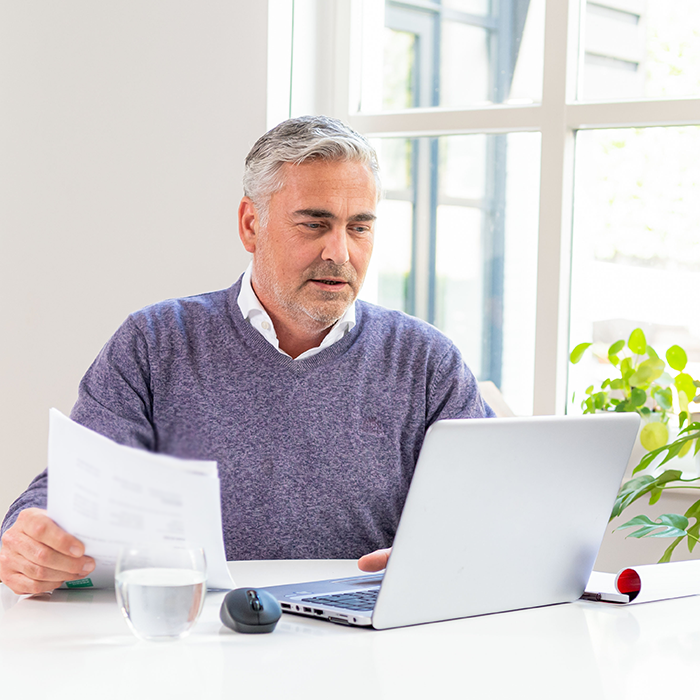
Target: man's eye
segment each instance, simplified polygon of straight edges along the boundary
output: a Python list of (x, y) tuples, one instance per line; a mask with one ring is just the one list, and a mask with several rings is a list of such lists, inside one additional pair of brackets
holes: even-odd
[(323, 224), (319, 222), (305, 222), (304, 225), (307, 228), (313, 230), (317, 230), (323, 227)]

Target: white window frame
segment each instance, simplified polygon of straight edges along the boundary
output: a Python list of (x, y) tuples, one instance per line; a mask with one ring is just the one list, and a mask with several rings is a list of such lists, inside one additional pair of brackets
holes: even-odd
[[(564, 414), (567, 392), (574, 155), (574, 135), (577, 130), (621, 127), (681, 126), (700, 123), (700, 98), (576, 102), (575, 98), (580, 51), (579, 30), (584, 0), (547, 0), (545, 9), (543, 90), (541, 105), (500, 105), (464, 109), (431, 108), (392, 112), (370, 113), (358, 111), (362, 66), (358, 66), (361, 49), (361, 0), (295, 0), (295, 14), (300, 11), (321, 19), (314, 26), (325, 25), (323, 31), (315, 31), (311, 42), (308, 22), (294, 22), (295, 57), (305, 45), (324, 57), (323, 75), (304, 76), (307, 96), (310, 79), (315, 85), (315, 101), (296, 104), (292, 95), (290, 114), (325, 113), (343, 120), (356, 130), (370, 137), (537, 132), (541, 133), (541, 158), (537, 276), (533, 415)], [(295, 72), (291, 70), (293, 86)]]

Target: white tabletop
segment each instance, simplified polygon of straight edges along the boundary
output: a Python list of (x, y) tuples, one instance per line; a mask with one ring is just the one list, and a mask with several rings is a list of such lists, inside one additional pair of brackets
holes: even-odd
[[(240, 635), (222, 626), (217, 615), (224, 593), (208, 593), (203, 614), (190, 636), (177, 642), (146, 642), (137, 640), (128, 629), (116, 605), (113, 591), (59, 591), (50, 596), (20, 599), (0, 584), (0, 689), (3, 700), (44, 698), (51, 700), (90, 698), (130, 700), (172, 698), (275, 698), (281, 700), (324, 698), (529, 698), (639, 700), (695, 691), (700, 677), (700, 596), (628, 607), (582, 602), (385, 631), (350, 628), (285, 614), (272, 635)], [(356, 574), (356, 564), (348, 561), (236, 562), (229, 564), (238, 586), (256, 586)]]

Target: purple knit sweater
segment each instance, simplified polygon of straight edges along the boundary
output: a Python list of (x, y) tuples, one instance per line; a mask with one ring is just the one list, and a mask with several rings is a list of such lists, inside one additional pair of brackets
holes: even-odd
[[(477, 384), (454, 345), (432, 326), (404, 314), (358, 301), (356, 326), (342, 339), (311, 358), (295, 361), (275, 350), (242, 316), (237, 303), (240, 280), (231, 288), (198, 296), (162, 302), (132, 314), (107, 343), (82, 380), (72, 419), (123, 444), (182, 457), (217, 460), (220, 476), (224, 535), (227, 559), (354, 558), (378, 548), (391, 546), (426, 429), (438, 418), (468, 418), (494, 415), (479, 395)], [(3, 524), (3, 531), (13, 523), (19, 511), (30, 506), (46, 507), (46, 476), (44, 471), (11, 507)]]

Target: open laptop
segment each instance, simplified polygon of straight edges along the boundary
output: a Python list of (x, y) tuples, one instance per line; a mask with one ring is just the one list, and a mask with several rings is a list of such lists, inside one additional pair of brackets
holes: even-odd
[(266, 587), (279, 601), (284, 611), (340, 623), (383, 629), (574, 601), (582, 595), (594, 564), (640, 423), (636, 413), (563, 417), (554, 416), (496, 419), (448, 420), (436, 422), (426, 434), (385, 572), (342, 579)]

